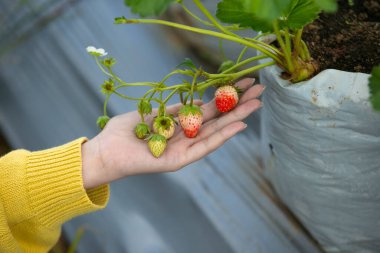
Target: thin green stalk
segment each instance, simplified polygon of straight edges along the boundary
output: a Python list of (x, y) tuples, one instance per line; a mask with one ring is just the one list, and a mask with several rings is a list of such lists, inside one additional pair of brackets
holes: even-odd
[(209, 13), (209, 12), (200, 1), (201, 0), (193, 0), (193, 1), (195, 4), (203, 13), (210, 21), (211, 23), (221, 31), (226, 34), (233, 36), (237, 36), (237, 35), (231, 32), (222, 26), (214, 17), (214, 16)]
[(114, 90), (113, 93), (125, 99), (131, 100), (138, 101), (142, 100), (142, 98), (136, 98), (125, 95), (118, 92)]
[(249, 41), (251, 41), (257, 44), (266, 48), (266, 49), (274, 51), (277, 55), (282, 56), (284, 56), (284, 53), (283, 53), (275, 47), (268, 44), (262, 41), (252, 38), (243, 38)]
[(79, 228), (76, 232), (74, 239), (72, 243), (67, 251), (67, 253), (75, 253), (77, 250), (79, 244), (83, 236), (85, 231), (84, 228)]
[(228, 59), (227, 58), (224, 51), (223, 44), (223, 40), (221, 39), (219, 39), (218, 44), (220, 53), (222, 56), (224, 61)]
[(286, 67), (288, 72), (293, 73), (294, 69), (291, 59), (291, 52), (288, 51), (286, 46), (279, 29), (278, 25), (278, 21), (275, 21), (273, 25), (275, 34), (276, 34), (277, 40), (279, 43), (282, 50), (283, 50), (286, 61), (287, 64), (283, 67)]
[(245, 60), (237, 64), (226, 70), (221, 73), (222, 74), (226, 74), (232, 71), (249, 63), (257, 60), (268, 58), (268, 56), (264, 55), (260, 55), (258, 56), (252, 57)]
[(301, 42), (303, 51), (305, 54), (305, 59), (306, 61), (310, 61), (311, 60), (311, 56), (308, 48), (306, 44), (302, 39)]
[(111, 94), (107, 94), (106, 98), (103, 105), (103, 115), (106, 116), (107, 114), (107, 105), (110, 98)]
[(193, 13), (181, 2), (182, 3), (179, 3), (185, 11), (185, 12), (198, 21), (204, 25), (209, 26), (214, 26), (213, 24), (206, 21), (205, 21), (197, 16)]
[(242, 44), (255, 49), (275, 60), (277, 63), (282, 64), (282, 60), (274, 53), (261, 46), (257, 45), (239, 37), (237, 37), (222, 33), (189, 26), (168, 21), (151, 19), (126, 19), (124, 22), (127, 24), (136, 23), (157, 24), (178, 28), (184, 30), (191, 31), (193, 32), (207, 35), (224, 39)]
[(163, 102), (165, 105), (169, 100), (169, 99), (181, 88), (177, 88), (173, 90)]
[(162, 84), (172, 76), (176, 74), (183, 74), (183, 71), (181, 70), (175, 70), (165, 76), (159, 83)]
[[(202, 19), (189, 10), (183, 3), (179, 3), (183, 9), (184, 9), (186, 13), (196, 20), (203, 24), (203, 25), (211, 27), (216, 27), (213, 24)], [(229, 26), (222, 26), (226, 29), (233, 30), (243, 30), (247, 28), (237, 26), (235, 25), (231, 25)]]
[(120, 83), (125, 83), (116, 75), (115, 75), (111, 67), (107, 67), (107, 68), (109, 72), (115, 80), (116, 80)]
[(118, 89), (124, 87), (132, 87), (145, 86), (143, 87), (147, 86), (154, 87), (158, 84), (157, 83), (149, 82), (141, 82), (131, 83), (127, 83), (121, 80), (121, 84), (115, 87), (116, 90), (116, 88)]
[(194, 105), (193, 104), (194, 96), (194, 88), (196, 84), (197, 79), (199, 75), (199, 72), (195, 72), (197, 73), (195, 74), (191, 85), (190, 96), (190, 106)]
[(218, 79), (213, 79), (207, 80), (202, 82), (197, 85), (197, 89), (198, 91), (202, 91), (213, 85), (221, 83), (223, 83), (228, 80), (225, 78), (216, 78)]
[(289, 33), (289, 29), (287, 28), (285, 28), (285, 44), (287, 53), (291, 55), (292, 51), (291, 42)]
[(269, 62), (268, 62), (257, 65), (250, 68), (248, 68), (239, 72), (234, 73), (230, 74), (222, 74), (224, 73), (218, 74), (209, 74), (209, 78), (217, 78), (228, 77), (232, 79), (236, 79), (240, 77), (253, 72), (262, 68), (273, 65), (276, 63), (273, 61)]
[(249, 47), (245, 46), (240, 53), (236, 61), (236, 65), (237, 64), (239, 63), (246, 52), (248, 48)]
[(106, 71), (100, 63), (99, 60), (98, 56), (94, 56), (97, 66), (100, 68), (103, 73), (110, 77), (113, 77), (111, 74)]
[(305, 56), (302, 49), (301, 44), (301, 40), (303, 29), (300, 29), (296, 31), (294, 38), (294, 50), (298, 56), (299, 53), (300, 55), (300, 56), (303, 60)]

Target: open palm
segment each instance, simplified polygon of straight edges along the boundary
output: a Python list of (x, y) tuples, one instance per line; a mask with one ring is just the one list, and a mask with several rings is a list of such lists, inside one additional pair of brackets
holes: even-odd
[[(167, 148), (161, 157), (155, 158), (150, 152), (145, 140), (137, 139), (134, 133), (134, 128), (140, 120), (140, 116), (136, 111), (120, 115), (111, 119), (103, 131), (91, 141), (96, 144), (99, 153), (97, 177), (99, 181), (95, 185), (106, 183), (126, 176), (149, 173), (175, 171), (190, 163), (200, 159), (213, 151), (222, 145), (222, 144), (247, 126), (241, 121), (261, 106), (261, 102), (257, 98), (262, 92), (265, 86), (259, 85), (252, 86), (253, 79), (244, 79), (235, 84), (245, 91), (238, 104), (233, 110), (224, 114), (220, 114), (217, 110), (213, 100), (208, 103), (201, 106), (203, 113), (203, 124), (198, 134), (195, 138), (187, 138), (183, 133), (180, 127), (177, 127), (174, 135), (168, 142)], [(167, 107), (167, 113), (176, 116), (181, 105), (181, 103)], [(152, 115), (146, 118), (147, 124), (151, 123), (157, 111), (153, 111)], [(195, 101), (195, 104), (201, 105), (201, 101)]]

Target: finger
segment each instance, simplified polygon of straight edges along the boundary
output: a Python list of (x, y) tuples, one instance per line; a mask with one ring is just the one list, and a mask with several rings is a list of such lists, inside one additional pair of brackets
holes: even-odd
[(224, 144), (225, 140), (226, 141), (238, 133), (246, 128), (246, 124), (243, 122), (234, 122), (215, 132), (210, 136), (192, 145), (187, 151), (187, 157), (186, 155), (187, 162), (185, 163), (190, 163), (200, 159), (213, 151)]
[(218, 131), (226, 126), (235, 122), (243, 120), (256, 110), (261, 107), (261, 103), (260, 100), (256, 99), (252, 99), (240, 105), (239, 105), (233, 110), (216, 119), (210, 121), (203, 125), (200, 131), (198, 138), (199, 139), (207, 138), (209, 136), (213, 133), (217, 131)]
[(241, 104), (247, 101), (258, 97), (262, 94), (265, 89), (265, 86), (260, 84), (257, 84), (250, 88), (243, 94), (239, 100), (239, 104)]

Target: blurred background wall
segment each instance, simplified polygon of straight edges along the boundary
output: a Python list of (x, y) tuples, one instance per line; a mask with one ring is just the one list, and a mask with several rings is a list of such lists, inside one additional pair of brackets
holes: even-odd
[[(116, 71), (126, 81), (146, 81), (159, 80), (178, 65), (186, 57), (190, 57), (207, 69), (214, 70), (222, 60), (236, 54), (241, 47), (225, 43), (225, 57), (218, 53), (217, 40), (180, 33), (162, 27), (145, 25), (113, 26), (114, 17), (131, 15), (122, 1), (78, 0), (0, 0), (0, 130), (12, 149), (21, 148), (36, 150), (59, 145), (82, 136), (92, 137), (99, 132), (95, 123), (98, 116), (102, 113), (103, 97), (100, 91), (100, 85), (105, 78), (85, 49), (89, 45), (105, 48), (108, 53), (117, 59)], [(79, 227), (84, 228), (85, 232), (79, 246), (79, 252), (192, 252), (265, 252), (270, 253), (319, 252), (304, 232), (294, 225), (276, 199), (261, 170), (258, 123), (260, 117), (256, 114), (248, 119), (249, 129), (237, 136), (211, 155), (177, 173), (139, 176), (128, 178), (112, 184), (109, 206), (103, 211), (79, 217), (64, 225), (63, 234), (70, 243)], [(135, 104), (114, 98), (109, 105), (110, 114), (114, 115), (135, 109)], [(166, 18), (183, 18), (174, 7)], [(204, 1), (207, 7), (215, 9), (215, 1)], [(142, 91), (137, 89), (133, 91), (137, 94)]]

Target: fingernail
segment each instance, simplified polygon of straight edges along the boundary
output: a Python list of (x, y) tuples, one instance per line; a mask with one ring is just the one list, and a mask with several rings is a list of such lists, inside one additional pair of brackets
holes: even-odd
[(243, 131), (247, 128), (247, 124), (244, 123), (244, 124), (240, 130), (239, 131), (239, 132)]
[(251, 86), (253, 86), (255, 82), (255, 78), (251, 78)]
[(266, 88), (266, 86), (264, 85), (262, 85), (263, 87), (260, 93), (259, 92), (259, 96), (261, 96)]
[(264, 105), (265, 104), (261, 101), (259, 108), (262, 108)]

